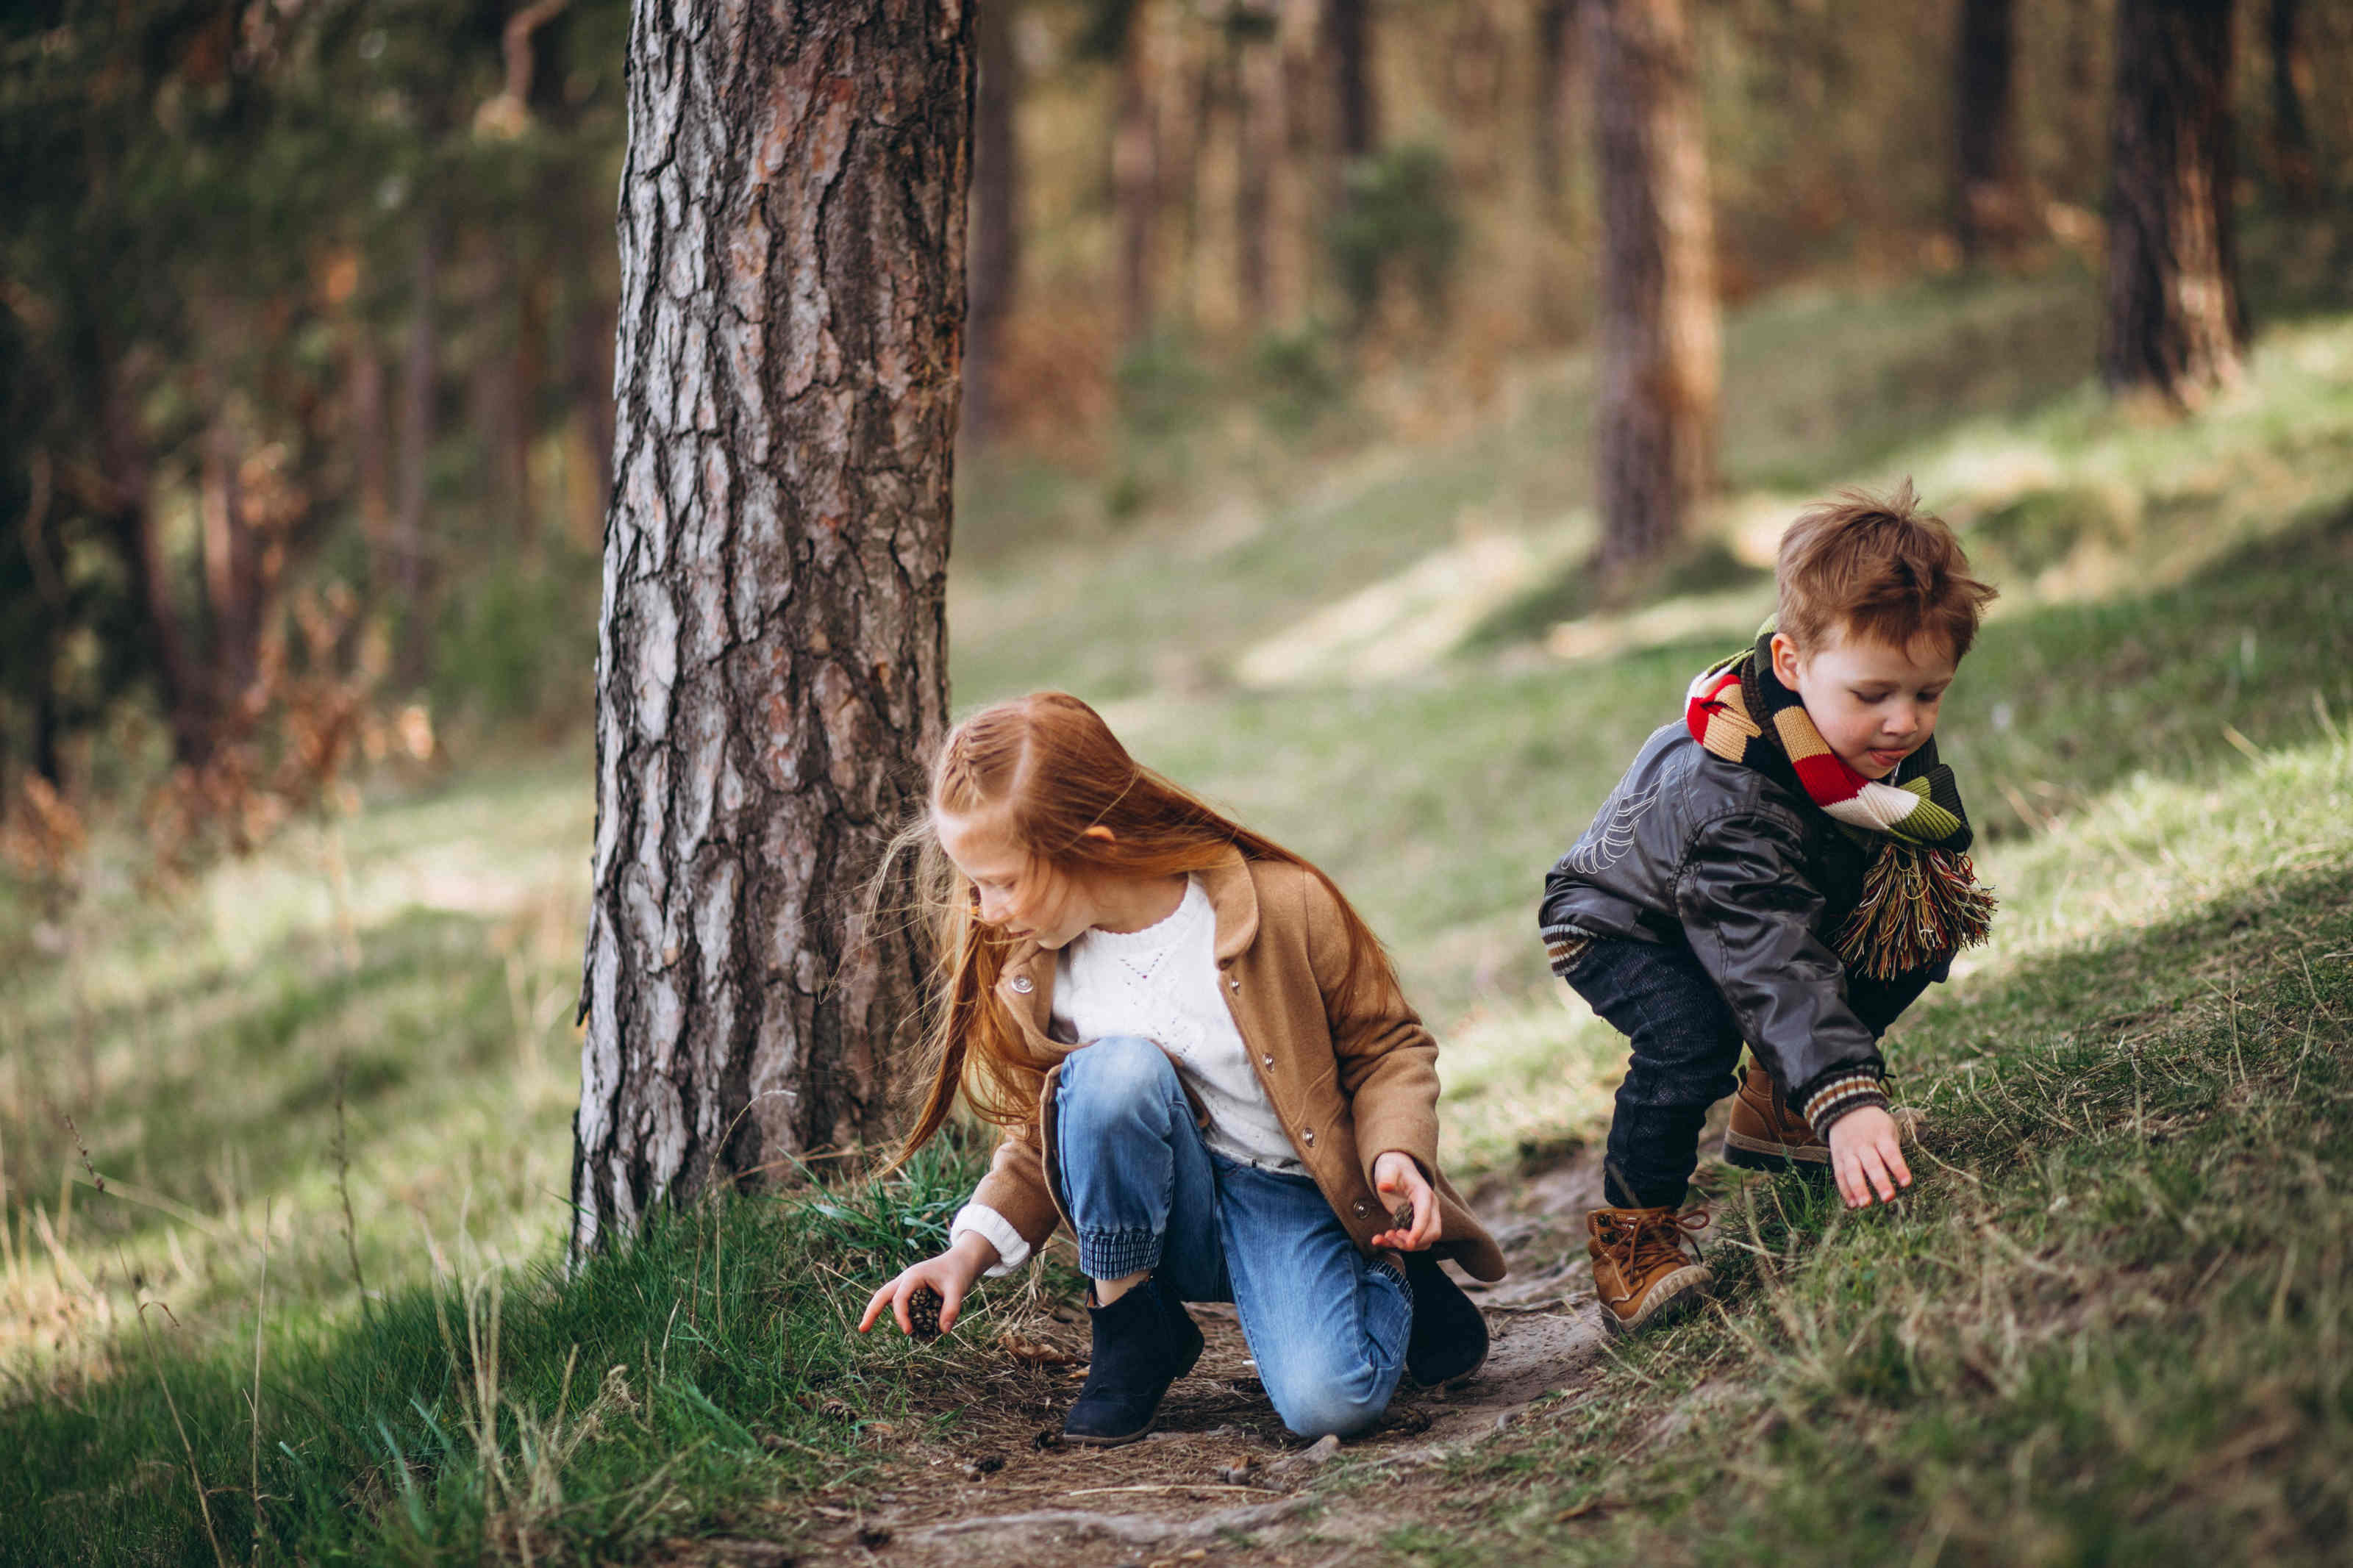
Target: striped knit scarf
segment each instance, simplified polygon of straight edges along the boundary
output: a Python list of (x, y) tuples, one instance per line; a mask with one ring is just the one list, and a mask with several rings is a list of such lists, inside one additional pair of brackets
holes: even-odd
[(1903, 784), (1872, 782), (1845, 763), (1828, 746), (1797, 695), (1773, 673), (1770, 646), (1775, 626), (1768, 621), (1751, 647), (1711, 667), (1694, 680), (1686, 696), (1686, 723), (1693, 737), (1715, 756), (1761, 771), (1797, 789), (1859, 839), (1878, 839), (1860, 902), (1833, 938), (1833, 945), (1851, 971), (1885, 980), (1986, 940), (1996, 901), (1977, 881), (1967, 851), (1973, 838), (1951, 770), (1938, 762), (1933, 739), (1905, 761)]

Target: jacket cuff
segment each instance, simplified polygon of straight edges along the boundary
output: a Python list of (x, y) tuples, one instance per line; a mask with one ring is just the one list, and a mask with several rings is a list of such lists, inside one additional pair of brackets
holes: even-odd
[(958, 1213), (950, 1226), (951, 1245), (957, 1235), (967, 1230), (979, 1233), (996, 1247), (1001, 1257), (998, 1264), (986, 1270), (983, 1278), (997, 1278), (1011, 1274), (1028, 1260), (1032, 1249), (1029, 1243), (997, 1210), (977, 1202), (968, 1202)]
[(1564, 981), (1567, 980), (1569, 973), (1590, 949), (1597, 939), (1593, 934), (1571, 926), (1546, 927), (1541, 933), (1545, 942), (1547, 963), (1553, 973)]
[(1831, 1125), (1851, 1112), (1867, 1107), (1885, 1110), (1889, 1104), (1879, 1071), (1868, 1069), (1848, 1069), (1834, 1072), (1817, 1085), (1803, 1101), (1802, 1116), (1819, 1138), (1827, 1142)]

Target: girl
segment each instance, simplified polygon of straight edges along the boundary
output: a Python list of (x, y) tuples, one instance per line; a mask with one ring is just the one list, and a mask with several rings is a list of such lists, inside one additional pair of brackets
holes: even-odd
[(1071, 696), (1048, 691), (984, 709), (951, 731), (932, 770), (927, 816), (906, 836), (919, 844), (944, 965), (923, 1104), (901, 1161), (939, 1131), (960, 1088), (977, 1113), (1004, 1130), (991, 1170), (951, 1226), (951, 1246), (877, 1289), (859, 1325), (866, 1332), (887, 1308), (904, 1331), (913, 1292), (936, 1290), (945, 1329), (976, 1279), (1013, 1271), (1066, 1219), (1092, 1287), (1092, 1367), (1062, 1428), (1070, 1441), (1113, 1446), (1144, 1436), (1169, 1384), (1191, 1368), (1204, 1342), (1182, 1302), (1231, 1300), (1277, 1414), (1301, 1437), (1362, 1432), (1382, 1414), (1403, 1371), (1428, 1385), (1467, 1378), (1485, 1361), (1484, 1319), (1435, 1262), (1443, 1254), (1482, 1280), (1503, 1277), (1502, 1255), (1438, 1170), (1435, 1050), (1374, 934), (1323, 873), (1134, 761), (1093, 710)]

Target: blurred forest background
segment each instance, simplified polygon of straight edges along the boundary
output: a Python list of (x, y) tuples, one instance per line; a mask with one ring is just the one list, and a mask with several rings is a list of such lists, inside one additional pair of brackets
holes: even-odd
[[(288, 0), (247, 4), (16, 6), (0, 44), (0, 796), (24, 860), (99, 800), (143, 809), (164, 866), (337, 804), (355, 759), (432, 766), (575, 733), (591, 711), (598, 545), (610, 480), (615, 198), (624, 140), (621, 0)], [(969, 565), (1057, 538), (1100, 536), (1222, 491), (1303, 483), (1333, 454), (1439, 438), (1493, 416), (1530, 365), (1595, 333), (1600, 249), (1590, 40), (1568, 0), (1018, 0), (983, 9), (957, 558)], [(1841, 0), (1694, 0), (1690, 11), (1720, 299), (1730, 307), (1791, 286), (1866, 293), (1913, 281), (2097, 269), (2116, 20), (2109, 0), (1870, 5)], [(2236, 6), (2237, 205), (2257, 314), (2305, 310), (2344, 289), (2343, 172), (2353, 151), (2353, 15), (2339, 6), (2266, 0)], [(1855, 420), (2000, 369), (1960, 358), (1853, 391)], [(1563, 490), (1583, 489), (1587, 442), (1564, 436)]]

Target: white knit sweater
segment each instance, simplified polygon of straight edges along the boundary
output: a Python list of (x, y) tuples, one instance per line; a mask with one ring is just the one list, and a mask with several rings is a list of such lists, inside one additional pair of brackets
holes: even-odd
[[(1224, 997), (1215, 960), (1215, 913), (1198, 879), (1190, 879), (1176, 910), (1151, 927), (1131, 933), (1090, 930), (1064, 947), (1059, 956), (1051, 1014), (1059, 1034), (1087, 1042), (1120, 1037), (1142, 1037), (1160, 1044), (1208, 1115), (1204, 1139), (1212, 1151), (1239, 1163), (1295, 1174), (1304, 1168), (1266, 1095)], [(996, 1246), (1002, 1258), (992, 1277), (1026, 1262), (1030, 1248), (1001, 1215), (979, 1204), (967, 1204), (952, 1226), (952, 1233), (977, 1229)]]

